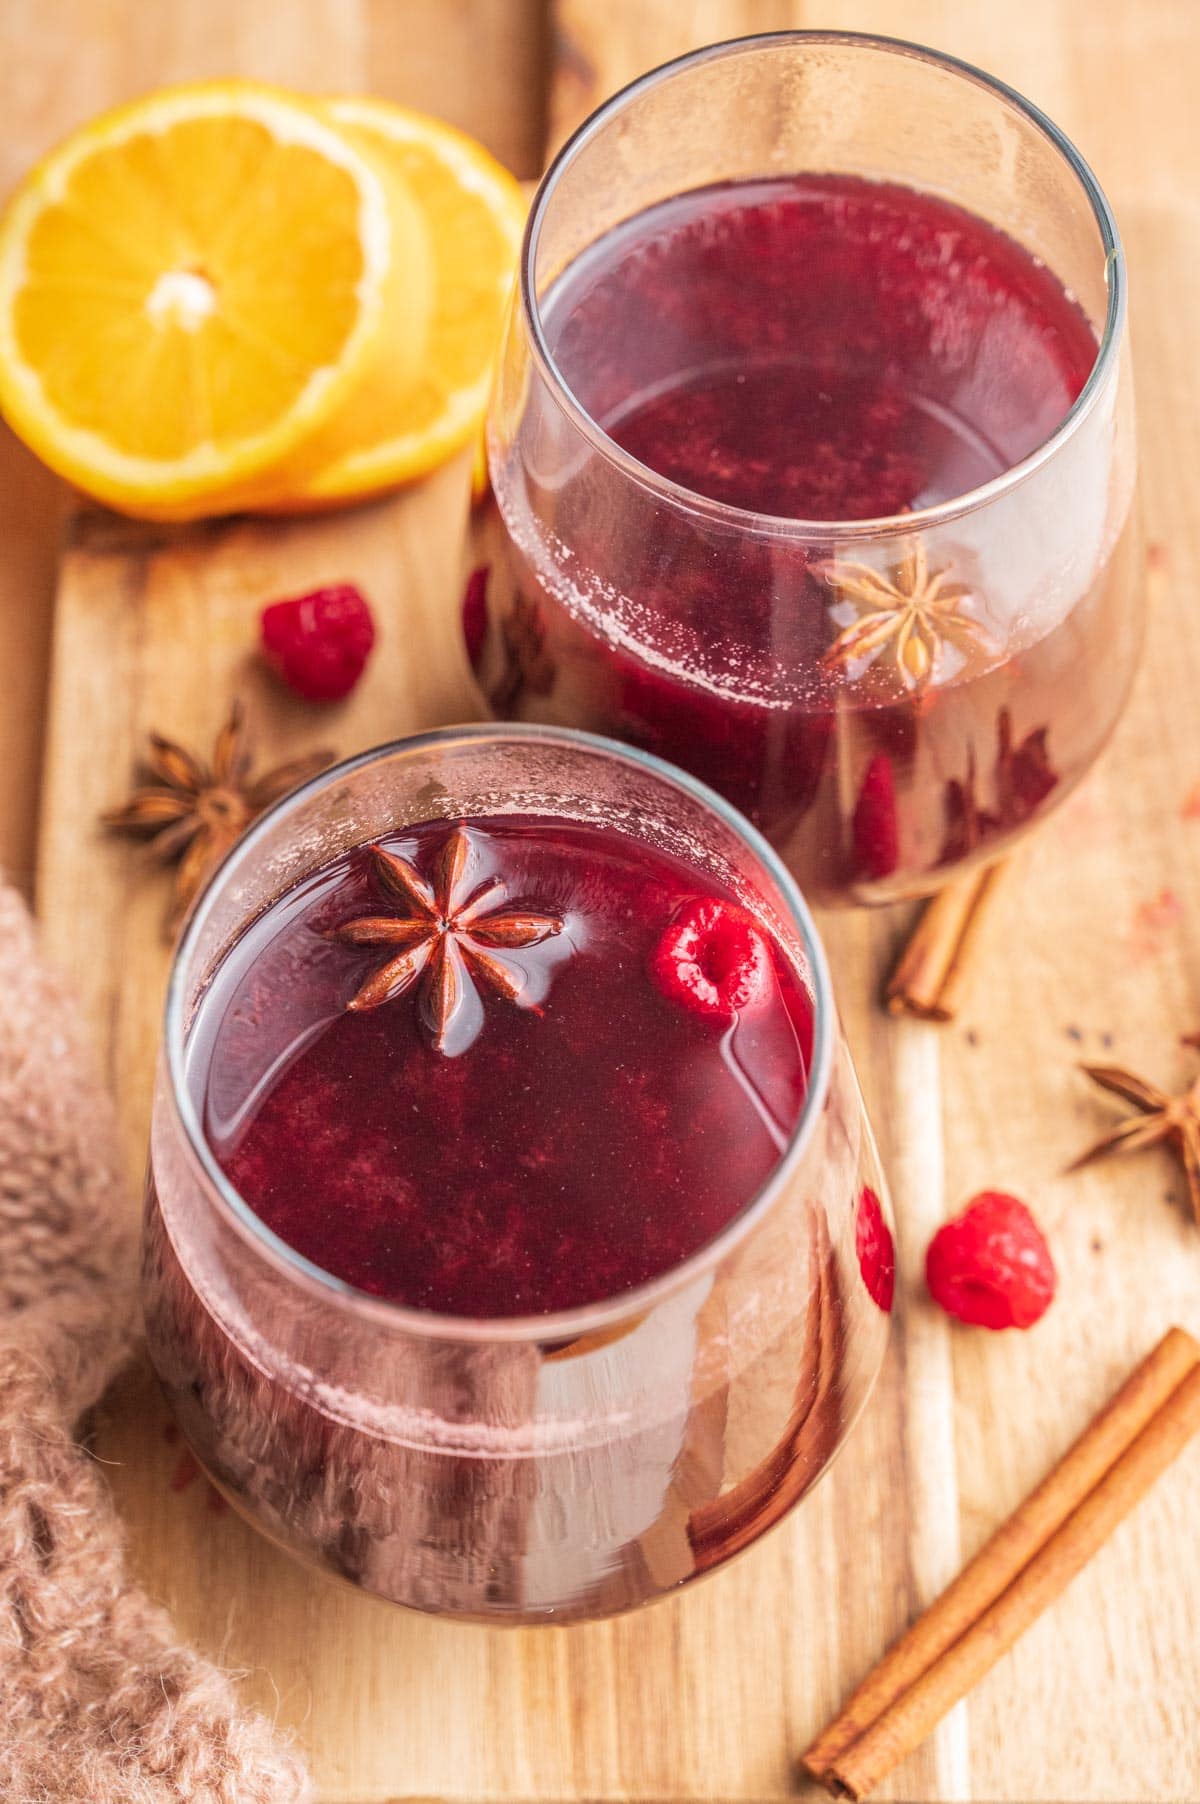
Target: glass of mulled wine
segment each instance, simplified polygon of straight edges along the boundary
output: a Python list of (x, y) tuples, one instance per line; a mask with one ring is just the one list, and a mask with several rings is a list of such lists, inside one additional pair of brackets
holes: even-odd
[(398, 743), (339, 766), (277, 805), (240, 842), (197, 907), (175, 957), (152, 1130), (142, 1277), (150, 1353), (182, 1430), (210, 1476), (252, 1521), (301, 1557), (379, 1595), (420, 1609), (499, 1621), (572, 1621), (639, 1606), (718, 1566), (786, 1515), (828, 1465), (863, 1404), (883, 1355), (894, 1273), (886, 1194), (807, 906), (775, 853), (716, 795), (655, 759), (589, 736), (544, 728), (471, 726)]
[(873, 903), (930, 891), (968, 864), (993, 858), (1067, 795), (1107, 742), (1131, 685), (1142, 633), (1133, 411), (1125, 323), (1125, 267), (1111, 211), (1087, 166), (1057, 128), (1018, 95), (969, 66), (908, 44), (843, 34), (787, 33), (713, 46), (648, 75), (606, 104), (560, 152), (534, 203), (488, 434), (491, 495), (476, 511), (463, 625), (474, 669), (494, 715), (600, 730), (674, 761), (719, 790), (761, 829), (816, 901)]

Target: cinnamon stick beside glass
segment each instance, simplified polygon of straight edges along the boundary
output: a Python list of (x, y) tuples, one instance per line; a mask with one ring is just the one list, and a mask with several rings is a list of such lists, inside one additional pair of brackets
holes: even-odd
[(894, 1645), (802, 1758), (803, 1768), (837, 1797), (863, 1799), (934, 1727), (1066, 1587), (1200, 1427), (1200, 1344), (1181, 1329), (1171, 1328), (1049, 1474), (920, 1619)]

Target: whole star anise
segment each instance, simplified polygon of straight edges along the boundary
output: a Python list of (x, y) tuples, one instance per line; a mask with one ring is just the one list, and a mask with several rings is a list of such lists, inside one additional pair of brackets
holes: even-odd
[(974, 593), (967, 585), (949, 582), (949, 567), (930, 572), (924, 540), (916, 539), (886, 575), (861, 562), (834, 562), (822, 571), (823, 578), (835, 592), (838, 601), (851, 604), (859, 616), (844, 628), (824, 654), (825, 664), (839, 669), (857, 661), (873, 661), (885, 648), (890, 647), (898, 675), (908, 688), (918, 688), (936, 674), (944, 643), (952, 645), (965, 654), (991, 648), (992, 641), (980, 622), (962, 611), (962, 603)]
[(362, 984), (347, 1005), (350, 1010), (371, 1010), (407, 992), (420, 978), (419, 1012), (437, 1050), (453, 1056), (466, 1050), (483, 1027), (483, 1007), (476, 985), (480, 982), (521, 1007), (535, 1008), (538, 1000), (529, 993), (527, 974), (496, 955), (532, 947), (562, 932), (562, 918), (525, 911), (502, 911), (507, 885), (496, 876), (464, 895), (464, 881), (472, 841), (461, 825), (453, 830), (438, 852), (432, 883), (408, 859), (377, 845), (370, 847), (376, 876), (387, 898), (403, 905), (405, 913), (358, 917), (336, 928), (332, 937), (352, 946), (387, 948), (387, 958)]
[[(1200, 1076), (1181, 1095), (1173, 1096), (1122, 1067), (1084, 1064), (1081, 1068), (1087, 1077), (1100, 1088), (1132, 1104), (1137, 1112), (1119, 1123), (1071, 1164), (1068, 1170), (1076, 1170), (1110, 1154), (1133, 1153), (1161, 1143), (1173, 1149), (1183, 1167), (1191, 1210), (1196, 1223), (1200, 1226)], [(1186, 1036), (1183, 1043), (1193, 1047), (1200, 1046), (1200, 1034)]]
[(144, 761), (149, 782), (135, 789), (126, 803), (101, 815), (106, 829), (148, 839), (153, 857), (163, 864), (179, 861), (166, 925), (170, 931), (177, 927), (194, 896), (251, 822), (274, 801), (330, 764), (334, 754), (322, 748), (276, 767), (256, 778), (251, 777), (252, 760), (242, 704), (235, 700), (228, 719), (216, 737), (210, 763), (205, 763), (176, 742), (152, 732)]

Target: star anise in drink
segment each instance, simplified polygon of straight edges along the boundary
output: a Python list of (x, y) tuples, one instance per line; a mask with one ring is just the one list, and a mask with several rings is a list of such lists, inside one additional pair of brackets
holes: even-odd
[(361, 985), (346, 1006), (355, 1011), (375, 1009), (417, 986), (419, 1014), (437, 1050), (453, 1056), (466, 1050), (484, 1025), (479, 984), (523, 1008), (536, 1009), (537, 997), (530, 991), (528, 973), (504, 955), (539, 945), (562, 932), (563, 920), (559, 916), (505, 908), (506, 886), (502, 878), (487, 879), (472, 891), (464, 883), (471, 850), (469, 834), (460, 826), (452, 831), (438, 853), (431, 882), (407, 858), (377, 845), (370, 847), (375, 876), (388, 902), (399, 905), (399, 912), (355, 918), (335, 929), (332, 937), (350, 946), (385, 948), (386, 958)]
[(555, 663), (545, 650), (545, 630), (537, 604), (518, 592), (514, 597), (511, 609), (501, 622), (500, 631), (504, 662), (502, 672), (491, 693), (492, 706), (501, 714), (506, 714), (526, 691), (540, 695), (547, 694), (554, 685)]
[(849, 603), (858, 616), (842, 630), (824, 654), (825, 664), (840, 669), (856, 662), (873, 662), (887, 650), (903, 683), (910, 689), (920, 688), (936, 675), (946, 644), (969, 656), (992, 648), (990, 637), (980, 622), (963, 609), (973, 592), (969, 586), (950, 581), (950, 567), (931, 572), (924, 541), (917, 538), (886, 574), (858, 561), (833, 562), (823, 570), (824, 581), (834, 590), (838, 602)]
[(126, 804), (102, 814), (102, 823), (107, 829), (146, 839), (156, 862), (178, 864), (166, 925), (169, 931), (176, 929), (192, 900), (253, 819), (272, 803), (331, 763), (335, 754), (324, 749), (308, 753), (253, 778), (251, 753), (242, 704), (235, 700), (228, 719), (216, 737), (210, 761), (205, 762), (179, 744), (158, 733), (151, 733), (144, 761), (147, 782), (135, 789)]
[[(1081, 1070), (1103, 1090), (1133, 1105), (1135, 1113), (1122, 1121), (1076, 1159), (1068, 1169), (1076, 1170), (1110, 1154), (1134, 1153), (1156, 1145), (1166, 1145), (1175, 1153), (1183, 1168), (1191, 1210), (1196, 1223), (1200, 1226), (1200, 1076), (1182, 1094), (1174, 1096), (1120, 1066), (1082, 1065)], [(1194, 1047), (1200, 1046), (1200, 1033), (1185, 1037), (1184, 1044)]]
[(946, 831), (941, 854), (942, 863), (958, 862), (997, 834), (1014, 830), (1029, 819), (1058, 783), (1058, 775), (1050, 760), (1047, 744), (1048, 728), (1034, 728), (1018, 742), (1014, 740), (1011, 711), (1005, 706), (998, 712), (996, 730), (996, 756), (992, 772), (994, 801), (991, 806), (982, 806), (978, 791), (977, 759), (973, 745), (968, 752), (966, 777), (947, 779), (944, 792)]

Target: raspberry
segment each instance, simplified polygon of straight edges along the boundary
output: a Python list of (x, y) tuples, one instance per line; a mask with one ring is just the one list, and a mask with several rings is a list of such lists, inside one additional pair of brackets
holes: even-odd
[(360, 676), (375, 642), (375, 627), (369, 606), (357, 588), (350, 585), (334, 585), (271, 604), (262, 611), (260, 625), (263, 656), (287, 686), (307, 700), (321, 702), (338, 700), (350, 693)]
[(1007, 1194), (989, 1191), (978, 1194), (958, 1217), (942, 1226), (934, 1236), (927, 1251), (926, 1278), (931, 1297), (948, 1313), (965, 1322), (994, 1329), (1031, 1327), (1045, 1312), (1054, 1296), (1057, 1279), (1049, 1248), (1033, 1216), (1022, 1202)]
[(468, 659), (472, 670), (478, 669), (486, 637), (487, 617), (488, 566), (482, 565), (473, 569), (468, 578), (463, 597), (461, 612), (462, 627)]
[(738, 905), (713, 898), (688, 903), (675, 917), (653, 951), (650, 970), (663, 995), (698, 1014), (729, 1021), (741, 1010), (768, 998), (772, 977), (769, 948), (750, 914)]
[(870, 1186), (864, 1186), (860, 1193), (856, 1219), (856, 1251), (862, 1277), (869, 1295), (882, 1311), (890, 1313), (894, 1297), (895, 1257), (893, 1237), (883, 1214), (880, 1198)]
[(866, 770), (852, 820), (852, 833), (856, 876), (867, 879), (882, 879), (894, 873), (899, 863), (899, 845), (894, 780), (891, 758), (881, 752), (872, 758)]

